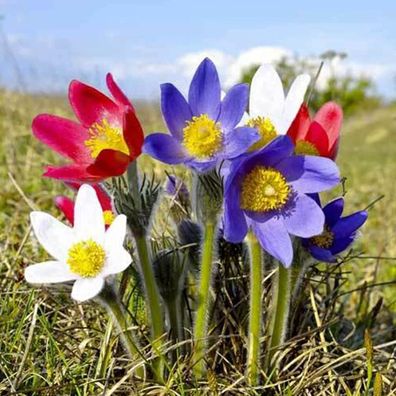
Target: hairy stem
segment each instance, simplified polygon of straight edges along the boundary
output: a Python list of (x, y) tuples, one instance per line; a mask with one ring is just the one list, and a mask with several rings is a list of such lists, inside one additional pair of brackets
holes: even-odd
[(206, 351), (207, 341), (206, 339), (208, 323), (210, 296), (210, 287), (212, 275), (212, 270), (214, 253), (215, 233), (216, 225), (212, 222), (208, 222), (205, 226), (201, 262), (201, 267), (199, 289), (198, 307), (195, 320), (194, 331), (194, 337), (193, 366), (193, 371), (196, 379), (202, 378), (206, 371), (205, 363), (204, 359)]
[(259, 379), (260, 355), (260, 341), (262, 317), (262, 305), (261, 301), (262, 293), (262, 252), (260, 244), (254, 235), (249, 233), (250, 256), (250, 303), (249, 326), (248, 354), (247, 361), (247, 374), (250, 385), (254, 386), (258, 385)]

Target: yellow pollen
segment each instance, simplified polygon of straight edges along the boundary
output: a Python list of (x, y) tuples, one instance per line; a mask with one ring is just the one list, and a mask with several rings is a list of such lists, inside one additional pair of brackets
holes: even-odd
[(278, 171), (272, 168), (268, 168), (263, 166), (256, 166), (253, 170), (249, 172), (242, 182), (241, 195), (241, 199), (240, 204), (242, 209), (259, 212), (263, 212), (280, 209), (286, 204), (291, 190), (284, 176)]
[(254, 128), (256, 128), (261, 138), (249, 148), (249, 151), (254, 151), (259, 149), (263, 147), (276, 137), (277, 133), (275, 128), (269, 118), (259, 116), (254, 118), (253, 118), (248, 121), (247, 126)]
[(68, 257), (67, 262), (72, 272), (85, 278), (97, 276), (101, 271), (105, 262), (105, 252), (102, 246), (91, 239), (90, 240), (78, 242), (72, 245), (68, 252)]
[(111, 225), (115, 217), (112, 211), (110, 210), (106, 210), (103, 212), (103, 216), (106, 227), (107, 226)]
[(183, 145), (191, 155), (200, 158), (210, 158), (221, 149), (223, 141), (222, 131), (219, 123), (217, 123), (211, 119), (205, 114), (193, 117), (192, 121), (188, 121), (186, 126), (183, 130)]
[(111, 125), (108, 120), (104, 118), (99, 122), (92, 124), (88, 131), (90, 138), (84, 142), (85, 146), (90, 150), (92, 158), (96, 158), (102, 150), (106, 149), (110, 149), (122, 152), (127, 155), (129, 155), (129, 150), (127, 145), (123, 137), (123, 133), (121, 128)]
[(310, 240), (312, 244), (321, 248), (325, 248), (326, 249), (332, 246), (334, 239), (334, 235), (332, 231), (330, 230), (328, 226), (325, 226), (324, 230), (321, 234), (311, 238)]
[(310, 155), (319, 156), (320, 154), (318, 150), (315, 145), (309, 142), (302, 140), (297, 140), (294, 152), (297, 155)]

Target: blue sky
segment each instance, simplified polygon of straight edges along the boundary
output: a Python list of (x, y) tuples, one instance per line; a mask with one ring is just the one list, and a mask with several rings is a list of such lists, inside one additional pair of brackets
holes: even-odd
[(174, 0), (119, 1), (65, 0), (61, 1), (37, 0), (0, 0), (0, 14), (4, 17), (1, 22), (0, 53), (2, 60), (0, 79), (2, 85), (36, 91), (66, 91), (69, 79), (77, 78), (102, 87), (105, 72), (111, 70), (132, 97), (157, 98), (159, 90), (158, 84), (167, 81), (175, 82), (185, 89), (196, 65), (203, 56), (210, 55), (218, 65), (225, 86), (237, 81), (240, 70), (250, 62), (270, 62), (285, 54), (290, 55), (295, 53), (305, 57), (314, 57), (329, 49), (348, 52), (348, 59), (332, 68), (338, 73), (367, 74), (377, 82), (379, 91), (388, 96), (396, 96), (396, 1), (291, 1), (245, 1), (241, 2), (217, 0), (193, 2)]

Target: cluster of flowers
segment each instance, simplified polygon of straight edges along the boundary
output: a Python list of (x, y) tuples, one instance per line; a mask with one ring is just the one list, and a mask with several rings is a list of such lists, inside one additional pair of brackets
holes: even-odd
[(166, 164), (183, 164), (198, 176), (215, 171), (221, 175), (224, 192), (220, 216), (224, 238), (231, 243), (241, 243), (249, 233), (254, 236), (263, 250), (287, 268), (292, 265), (294, 245), (296, 241), (317, 261), (335, 262), (338, 254), (350, 246), (367, 217), (367, 212), (361, 211), (342, 218), (344, 199), (339, 197), (322, 207), (318, 193), (334, 188), (341, 180), (336, 162), (343, 111), (333, 102), (326, 103), (311, 119), (304, 97), (310, 82), (309, 76), (304, 74), (297, 77), (285, 97), (281, 80), (274, 68), (268, 65), (260, 65), (250, 85), (237, 84), (223, 94), (215, 65), (207, 58), (199, 66), (191, 82), (187, 99), (171, 83), (161, 84), (161, 110), (170, 134), (152, 133), (145, 138), (134, 107), (109, 74), (106, 85), (114, 98), (109, 98), (94, 88), (77, 81), (71, 82), (69, 90), (69, 100), (78, 122), (52, 115), (42, 114), (33, 119), (33, 134), (46, 145), (71, 161), (63, 166), (48, 166), (44, 175), (64, 182), (78, 192), (75, 203), (67, 197), (56, 197), (56, 203), (73, 227), (65, 226), (50, 215), (40, 212), (32, 212), (31, 219), (34, 231), (39, 241), (55, 260), (30, 266), (26, 270), (27, 282), (40, 283), (75, 281), (71, 297), (82, 302), (100, 293), (107, 277), (123, 271), (131, 262), (131, 255), (123, 246), (126, 231), (127, 217), (115, 212), (113, 201), (101, 182), (109, 178), (124, 175), (142, 152)]

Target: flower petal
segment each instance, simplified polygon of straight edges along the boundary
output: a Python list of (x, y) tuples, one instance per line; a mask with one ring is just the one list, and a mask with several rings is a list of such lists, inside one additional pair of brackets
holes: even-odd
[(122, 109), (104, 94), (92, 87), (76, 80), (74, 80), (70, 83), (69, 90), (69, 100), (74, 112), (76, 116), (84, 127), (89, 128), (93, 124), (101, 121), (105, 118), (111, 123), (121, 124), (122, 118)]
[(335, 239), (333, 244), (330, 249), (331, 253), (334, 255), (336, 255), (344, 251), (355, 241), (356, 236), (357, 235), (353, 234), (351, 236), (342, 238)]
[(180, 141), (183, 139), (183, 129), (186, 125), (186, 121), (192, 120), (192, 113), (190, 107), (183, 95), (180, 92), (173, 84), (168, 83), (161, 85), (161, 108), (163, 116), (169, 130), (174, 137)]
[(106, 74), (106, 83), (108, 88), (118, 105), (120, 105), (132, 108), (133, 111), (135, 111), (133, 106), (129, 99), (127, 97), (123, 92), (115, 81), (111, 73)]
[(75, 240), (73, 229), (67, 226), (45, 212), (34, 211), (30, 215), (32, 226), (35, 234), (39, 242), (50, 255), (60, 261), (66, 261), (68, 254), (68, 250)]
[(313, 121), (310, 126), (307, 134), (304, 140), (310, 142), (316, 147), (319, 152), (320, 156), (329, 157), (330, 153), (330, 149), (328, 137), (325, 130), (317, 122)]
[(342, 110), (340, 106), (333, 102), (328, 102), (321, 107), (314, 117), (314, 121), (321, 125), (326, 132), (329, 140), (329, 146), (332, 147), (336, 142), (338, 140), (343, 118), (343, 114)]
[(37, 284), (56, 283), (60, 283), (78, 279), (78, 275), (71, 272), (67, 264), (63, 262), (57, 261), (50, 261), (41, 263), (28, 266), (25, 270), (25, 278), (27, 282)]
[(308, 238), (319, 234), (323, 231), (325, 218), (321, 208), (313, 199), (304, 194), (297, 194), (293, 199), (292, 207), (286, 209), (283, 215), (283, 219), (287, 230), (290, 234), (305, 238)]
[(236, 157), (247, 152), (247, 151), (260, 137), (256, 129), (247, 127), (238, 127), (226, 134), (224, 138), (224, 145), (225, 147), (223, 151), (219, 156), (219, 158), (227, 159), (231, 159)]
[(193, 115), (198, 116), (202, 114), (206, 114), (214, 120), (217, 120), (220, 109), (220, 100), (221, 92), (219, 78), (215, 65), (210, 59), (205, 58), (198, 67), (194, 75), (190, 85), (188, 99)]
[(305, 137), (308, 131), (309, 127), (311, 123), (308, 107), (303, 103), (300, 108), (294, 120), (288, 129), (287, 134), (292, 140), (294, 144), (299, 140), (305, 140)]
[(104, 268), (103, 269), (102, 276), (106, 276), (119, 273), (124, 271), (132, 262), (132, 258), (130, 254), (126, 249), (121, 246), (117, 249), (113, 249), (109, 254)]
[(368, 215), (366, 211), (360, 211), (340, 219), (337, 222), (332, 228), (333, 233), (335, 234), (336, 238), (348, 237), (352, 234), (364, 224), (367, 219)]
[(127, 108), (123, 116), (123, 136), (129, 150), (129, 155), (132, 160), (136, 158), (140, 155), (142, 151), (142, 147), (144, 140), (144, 133), (141, 125), (135, 113), (132, 108)]
[(293, 251), (291, 239), (282, 220), (274, 217), (273, 218), (263, 223), (252, 222), (252, 227), (253, 231), (258, 239), (263, 249), (282, 263), (287, 269), (291, 265), (293, 258)]
[(109, 227), (106, 231), (105, 235), (104, 246), (106, 251), (111, 251), (113, 248), (118, 249), (123, 246), (124, 241), (126, 234), (126, 229), (127, 219), (125, 215), (119, 214), (113, 221)]
[(283, 175), (295, 190), (301, 193), (314, 193), (324, 191), (330, 189), (338, 184), (340, 180), (339, 171), (337, 165), (332, 160), (325, 158), (313, 156), (294, 156), (285, 159), (278, 164), (277, 168)]
[(274, 67), (264, 63), (256, 72), (251, 82), (249, 110), (251, 117), (255, 117), (260, 116), (269, 118), (276, 128), (277, 127), (283, 110), (285, 101), (282, 83), (280, 78)]
[(247, 84), (239, 84), (232, 87), (228, 92), (223, 100), (221, 104), (221, 110), (220, 115), (218, 120), (220, 123), (223, 130), (231, 130), (238, 124), (245, 112), (248, 100), (248, 96), (249, 92)]
[(103, 149), (99, 154), (92, 165), (88, 166), (87, 171), (95, 177), (100, 180), (102, 180), (110, 177), (119, 176), (123, 174), (126, 170), (131, 161), (131, 157), (119, 151), (108, 149)]
[(342, 198), (338, 198), (328, 203), (323, 209), (324, 215), (325, 213), (325, 222), (329, 227), (333, 227), (337, 222), (340, 218), (343, 211), (344, 205), (344, 199)]
[(88, 150), (84, 143), (89, 138), (87, 129), (75, 122), (61, 117), (45, 114), (40, 114), (33, 119), (32, 126), (33, 134), (43, 143), (63, 156), (71, 159), (74, 161), (82, 163), (89, 163), (93, 161)]
[(95, 182), (99, 181), (104, 178), (99, 175), (95, 175), (88, 171), (86, 165), (76, 164), (67, 164), (59, 167), (53, 166), (47, 166), (44, 175), (46, 177), (57, 179), (65, 181), (76, 182)]
[(87, 278), (77, 279), (73, 285), (71, 297), (77, 301), (82, 302), (90, 299), (98, 295), (101, 291), (104, 285), (104, 279), (101, 277), (97, 277), (95, 278)]
[(286, 134), (286, 133), (296, 116), (303, 102), (306, 91), (310, 82), (310, 76), (307, 74), (301, 74), (296, 77), (291, 86), (285, 100), (282, 114), (280, 122), (277, 130), (278, 134)]
[(75, 203), (74, 222), (74, 229), (78, 238), (81, 240), (85, 240), (92, 239), (99, 243), (103, 243), (105, 231), (105, 227), (103, 215), (103, 211), (93, 187), (87, 184), (83, 184), (78, 191)]
[(54, 202), (55, 200), (55, 205), (60, 209), (68, 221), (73, 225), (74, 219), (74, 201), (71, 199), (65, 196), (56, 196)]
[(177, 140), (172, 136), (167, 134), (161, 133), (154, 133), (146, 137), (143, 148), (143, 152), (149, 155), (158, 160), (168, 164), (178, 164), (186, 161), (191, 158), (185, 150)]
[(308, 249), (312, 256), (319, 261), (324, 262), (329, 262), (331, 263), (336, 262), (336, 257), (332, 254), (330, 250), (318, 247), (319, 246), (310, 246)]

